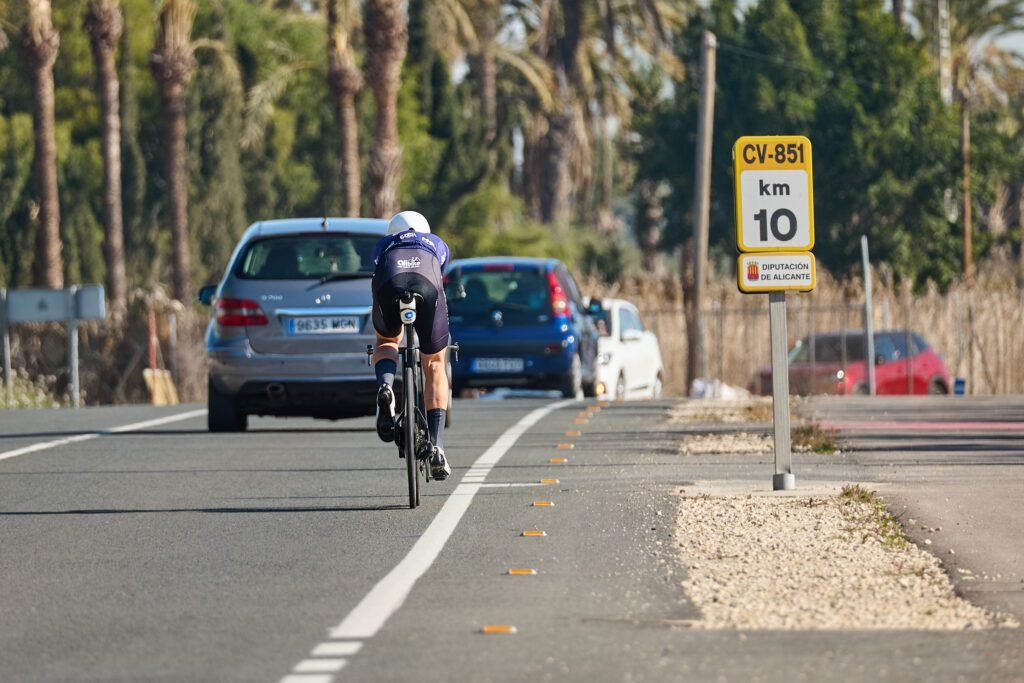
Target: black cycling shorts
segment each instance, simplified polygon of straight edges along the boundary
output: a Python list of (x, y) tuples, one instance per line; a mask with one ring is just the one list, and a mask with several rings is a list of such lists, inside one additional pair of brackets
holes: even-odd
[(397, 300), (406, 290), (422, 295), (423, 301), (417, 303), (417, 317), (414, 327), (418, 337), (421, 352), (432, 355), (438, 353), (449, 345), (449, 323), (446, 300), (443, 289), (443, 280), (438, 261), (432, 254), (422, 249), (410, 248), (394, 248), (384, 254), (377, 265), (372, 281), (373, 303), (372, 318), (375, 330), (384, 337), (396, 337), (403, 332)]

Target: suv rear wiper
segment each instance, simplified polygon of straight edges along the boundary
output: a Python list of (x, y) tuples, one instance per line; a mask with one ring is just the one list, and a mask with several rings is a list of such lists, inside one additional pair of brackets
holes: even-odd
[(323, 276), (319, 281), (319, 284), (323, 284), (328, 282), (335, 281), (373, 278), (373, 273), (369, 272), (350, 272), (348, 273), (336, 273)]

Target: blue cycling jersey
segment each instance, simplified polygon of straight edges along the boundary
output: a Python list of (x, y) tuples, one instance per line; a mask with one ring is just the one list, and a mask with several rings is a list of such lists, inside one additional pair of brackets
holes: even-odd
[(408, 230), (397, 234), (385, 236), (375, 245), (372, 256), (375, 265), (379, 265), (382, 256), (393, 249), (400, 248), (413, 248), (425, 251), (432, 254), (437, 259), (442, 271), (450, 257), (450, 250), (446, 243), (438, 237), (430, 233), (421, 233), (412, 230)]

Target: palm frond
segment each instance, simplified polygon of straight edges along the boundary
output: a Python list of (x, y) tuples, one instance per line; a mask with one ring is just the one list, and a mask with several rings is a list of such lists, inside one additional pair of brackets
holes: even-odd
[(247, 94), (240, 143), (243, 149), (253, 149), (261, 143), (277, 102), (283, 95), (298, 73), (315, 67), (315, 63), (308, 61), (296, 61), (279, 67), (266, 78), (251, 88)]

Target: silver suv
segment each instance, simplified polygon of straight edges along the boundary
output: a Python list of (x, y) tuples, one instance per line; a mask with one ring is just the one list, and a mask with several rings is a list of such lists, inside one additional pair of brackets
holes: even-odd
[(245, 431), (248, 415), (301, 416), (331, 419), (372, 415), (375, 409), (376, 383), (364, 350), (375, 341), (371, 314), (372, 251), (377, 241), (386, 234), (386, 219), (324, 218), (261, 221), (250, 226), (239, 241), (220, 284), (200, 289), (200, 302), (214, 307), (205, 340), (209, 364), (208, 427), (213, 432)]

